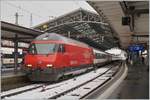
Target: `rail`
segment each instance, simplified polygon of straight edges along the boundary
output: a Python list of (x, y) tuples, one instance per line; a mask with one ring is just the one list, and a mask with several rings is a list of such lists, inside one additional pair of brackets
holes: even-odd
[[(95, 89), (102, 86), (106, 83), (116, 74), (120, 67), (120, 63), (115, 63), (112, 65), (108, 65), (100, 68), (95, 71), (92, 71), (88, 73), (82, 75), (69, 80), (63, 81), (62, 82), (48, 85), (43, 84), (36, 86), (32, 86), (27, 88), (23, 87), (20, 89), (10, 90), (13, 92), (8, 91), (4, 92), (2, 92), (1, 97), (3, 99), (20, 99), (18, 98), (27, 99), (56, 99), (60, 98), (67, 99), (71, 97), (72, 98), (79, 98), (77, 99), (83, 98), (86, 96)], [(79, 92), (79, 91), (83, 91), (84, 92)]]

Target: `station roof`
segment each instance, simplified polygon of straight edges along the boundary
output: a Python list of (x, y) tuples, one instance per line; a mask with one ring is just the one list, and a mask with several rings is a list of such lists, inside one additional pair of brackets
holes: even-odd
[(1, 38), (5, 40), (11, 40), (12, 41), (16, 39), (15, 37), (17, 33), (18, 37), (18, 41), (20, 42), (23, 42), (28, 43), (37, 36), (43, 33), (44, 32), (39, 31), (34, 29), (28, 28), (21, 26), (6, 22), (2, 21), (1, 22)]
[(81, 8), (76, 10), (70, 13), (66, 14), (54, 19), (43, 23), (36, 26), (34, 28), (38, 30), (47, 32), (51, 33), (52, 32), (60, 34), (86, 43), (96, 48), (105, 50), (111, 48), (118, 45), (116, 45), (117, 38), (114, 38), (114, 33), (111, 29), (110, 27), (101, 16), (96, 13), (82, 9)]
[(96, 13), (82, 9), (78, 9), (76, 10), (71, 12), (67, 14), (61, 16), (52, 20), (45, 22), (36, 26), (32, 28), (28, 28), (17, 25), (2, 21), (1, 22), (2, 36), (1, 34), (2, 39), (7, 40), (11, 40), (11, 41), (15, 40), (16, 33), (18, 36), (18, 41), (21, 42), (29, 43), (31, 41), (36, 37), (46, 32), (51, 33), (56, 33), (78, 40), (82, 42), (84, 42), (95, 48), (105, 50), (106, 50), (118, 45), (117, 44), (118, 39), (115, 36), (114, 38), (114, 33), (109, 25), (103, 19), (103, 18)]
[[(142, 14), (148, 14), (149, 12), (149, 1), (126, 1), (122, 2), (126, 8), (123, 8), (126, 12), (127, 13)], [(133, 10), (132, 12), (130, 11)]]
[[(115, 33), (117, 33), (121, 47), (123, 47), (125, 50), (130, 44), (140, 42), (138, 39), (138, 41), (133, 39), (138, 33), (138, 37), (140, 37), (140, 40), (144, 41), (145, 39), (145, 43), (148, 43), (147, 39), (139, 36), (145, 35), (143, 36), (148, 36), (149, 30), (149, 10), (149, 4), (148, 0), (146, 1), (87, 1), (97, 12), (99, 15), (103, 16), (104, 20), (106, 20), (107, 24), (108, 22), (110, 26)], [(130, 18), (130, 22), (129, 25), (122, 25), (122, 17), (128, 17)]]

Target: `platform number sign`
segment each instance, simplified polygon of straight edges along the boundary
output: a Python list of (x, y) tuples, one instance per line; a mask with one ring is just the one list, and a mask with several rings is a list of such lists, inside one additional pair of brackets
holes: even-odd
[(135, 45), (130, 45), (128, 48), (129, 51), (133, 52), (144, 51), (144, 49), (143, 45), (139, 45), (137, 44)]

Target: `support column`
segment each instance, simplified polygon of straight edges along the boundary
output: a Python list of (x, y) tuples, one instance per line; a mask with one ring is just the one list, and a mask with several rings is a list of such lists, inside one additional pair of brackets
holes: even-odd
[(18, 36), (19, 35), (15, 34), (14, 45), (14, 72), (17, 73), (18, 67)]
[(82, 16), (83, 18), (82, 11), (81, 9), (80, 16), (80, 21), (83, 21), (83, 19)]
[(147, 49), (146, 47), (147, 51), (147, 57), (146, 60), (147, 58), (146, 64), (148, 68), (149, 71), (149, 43), (147, 43)]
[(70, 39), (70, 31), (68, 31), (68, 36)]

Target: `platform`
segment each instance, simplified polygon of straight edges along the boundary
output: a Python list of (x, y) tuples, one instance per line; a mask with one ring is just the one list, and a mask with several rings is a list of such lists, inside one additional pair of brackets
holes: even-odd
[(24, 73), (21, 72), (19, 67), (18, 71), (16, 73), (14, 72), (14, 68), (6, 68), (8, 69), (4, 68), (6, 69), (1, 69), (1, 77), (2, 79), (12, 77), (20, 76), (24, 76)]
[(113, 91), (113, 94), (108, 98), (111, 99), (117, 99), (115, 98), (120, 99), (148, 99), (149, 97), (149, 71), (148, 66), (144, 65), (145, 64), (138, 63), (137, 65), (137, 63), (132, 65), (128, 64), (128, 74), (124, 81), (121, 84), (117, 90), (116, 89), (114, 93)]
[(1, 87), (2, 91), (8, 90), (11, 89), (18, 87), (23, 86), (27, 84), (29, 84), (29, 80), (28, 79), (26, 75), (25, 77), (25, 74), (19, 71), (16, 73), (15, 74), (14, 70), (10, 70), (5, 73), (2, 72), (1, 77)]

